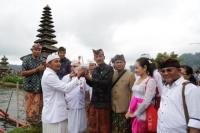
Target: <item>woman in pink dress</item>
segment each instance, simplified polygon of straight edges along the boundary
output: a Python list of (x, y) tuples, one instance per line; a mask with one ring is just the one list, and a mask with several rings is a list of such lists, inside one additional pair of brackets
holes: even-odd
[(147, 133), (146, 120), (146, 110), (151, 103), (153, 98), (155, 97), (156, 91), (156, 81), (152, 78), (154, 69), (150, 60), (146, 58), (140, 58), (136, 61), (135, 68), (135, 73), (136, 73), (138, 77), (135, 82), (132, 88), (132, 98), (130, 103), (128, 112), (126, 114), (126, 118), (132, 118), (132, 133)]

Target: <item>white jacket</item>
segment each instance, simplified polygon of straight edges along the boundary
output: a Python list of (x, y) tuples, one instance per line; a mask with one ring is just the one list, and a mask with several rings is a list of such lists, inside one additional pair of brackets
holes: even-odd
[[(89, 91), (89, 87), (86, 83), (86, 81), (84, 77), (81, 77), (79, 80), (79, 86), (75, 87), (70, 93), (65, 94), (65, 99), (68, 105), (68, 108), (71, 109), (81, 109), (85, 108), (85, 92), (88, 91)], [(67, 83), (71, 81), (76, 80), (74, 76), (72, 79), (71, 79), (69, 75), (67, 75), (63, 77), (62, 81), (66, 83)]]
[(56, 72), (49, 68), (46, 68), (46, 70), (44, 72), (41, 82), (43, 94), (43, 103), (42, 118), (42, 122), (45, 123), (55, 123), (60, 122), (67, 119), (67, 106), (65, 100), (64, 94), (67, 93), (68, 93), (74, 88), (79, 85), (78, 79), (73, 80), (72, 82), (66, 83), (62, 82), (57, 75)]

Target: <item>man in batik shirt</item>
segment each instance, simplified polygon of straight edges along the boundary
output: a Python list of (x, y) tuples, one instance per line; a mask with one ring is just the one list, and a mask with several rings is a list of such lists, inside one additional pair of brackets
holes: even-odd
[(42, 98), (41, 79), (42, 75), (45, 68), (45, 63), (44, 65), (45, 60), (44, 59), (41, 55), (41, 51), (42, 47), (40, 44), (34, 44), (31, 49), (32, 53), (32, 54), (29, 55), (24, 57), (22, 60), (23, 60), (22, 67), (22, 76), (24, 76), (24, 80), (23, 87), (25, 91), (25, 109), (26, 117), (27, 121), (31, 124), (34, 124), (40, 122), (41, 116), (42, 102)]

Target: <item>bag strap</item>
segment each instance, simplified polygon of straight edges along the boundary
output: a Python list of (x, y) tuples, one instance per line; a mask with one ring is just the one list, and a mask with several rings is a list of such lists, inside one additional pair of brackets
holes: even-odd
[[(183, 103), (184, 113), (187, 126), (189, 121), (189, 116), (188, 109), (186, 103), (185, 92), (185, 88), (187, 84), (192, 83), (188, 81), (185, 82), (181, 85), (183, 85), (182, 90), (182, 97)], [(189, 133), (189, 128), (187, 127), (186, 131), (187, 129), (187, 133)]]
[(121, 77), (125, 74), (126, 70), (124, 70), (113, 83), (112, 85), (112, 89), (114, 87)]

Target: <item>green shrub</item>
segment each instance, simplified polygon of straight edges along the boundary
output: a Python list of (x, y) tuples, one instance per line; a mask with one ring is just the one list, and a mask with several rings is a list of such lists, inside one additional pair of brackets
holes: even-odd
[(39, 126), (33, 126), (21, 128), (16, 128), (11, 131), (7, 132), (10, 133), (42, 133), (42, 129), (41, 125)]
[(8, 82), (15, 83), (19, 82), (19, 84), (22, 84), (23, 82), (23, 78), (17, 75), (13, 74), (6, 74), (8, 75), (4, 75), (1, 80), (4, 82)]

